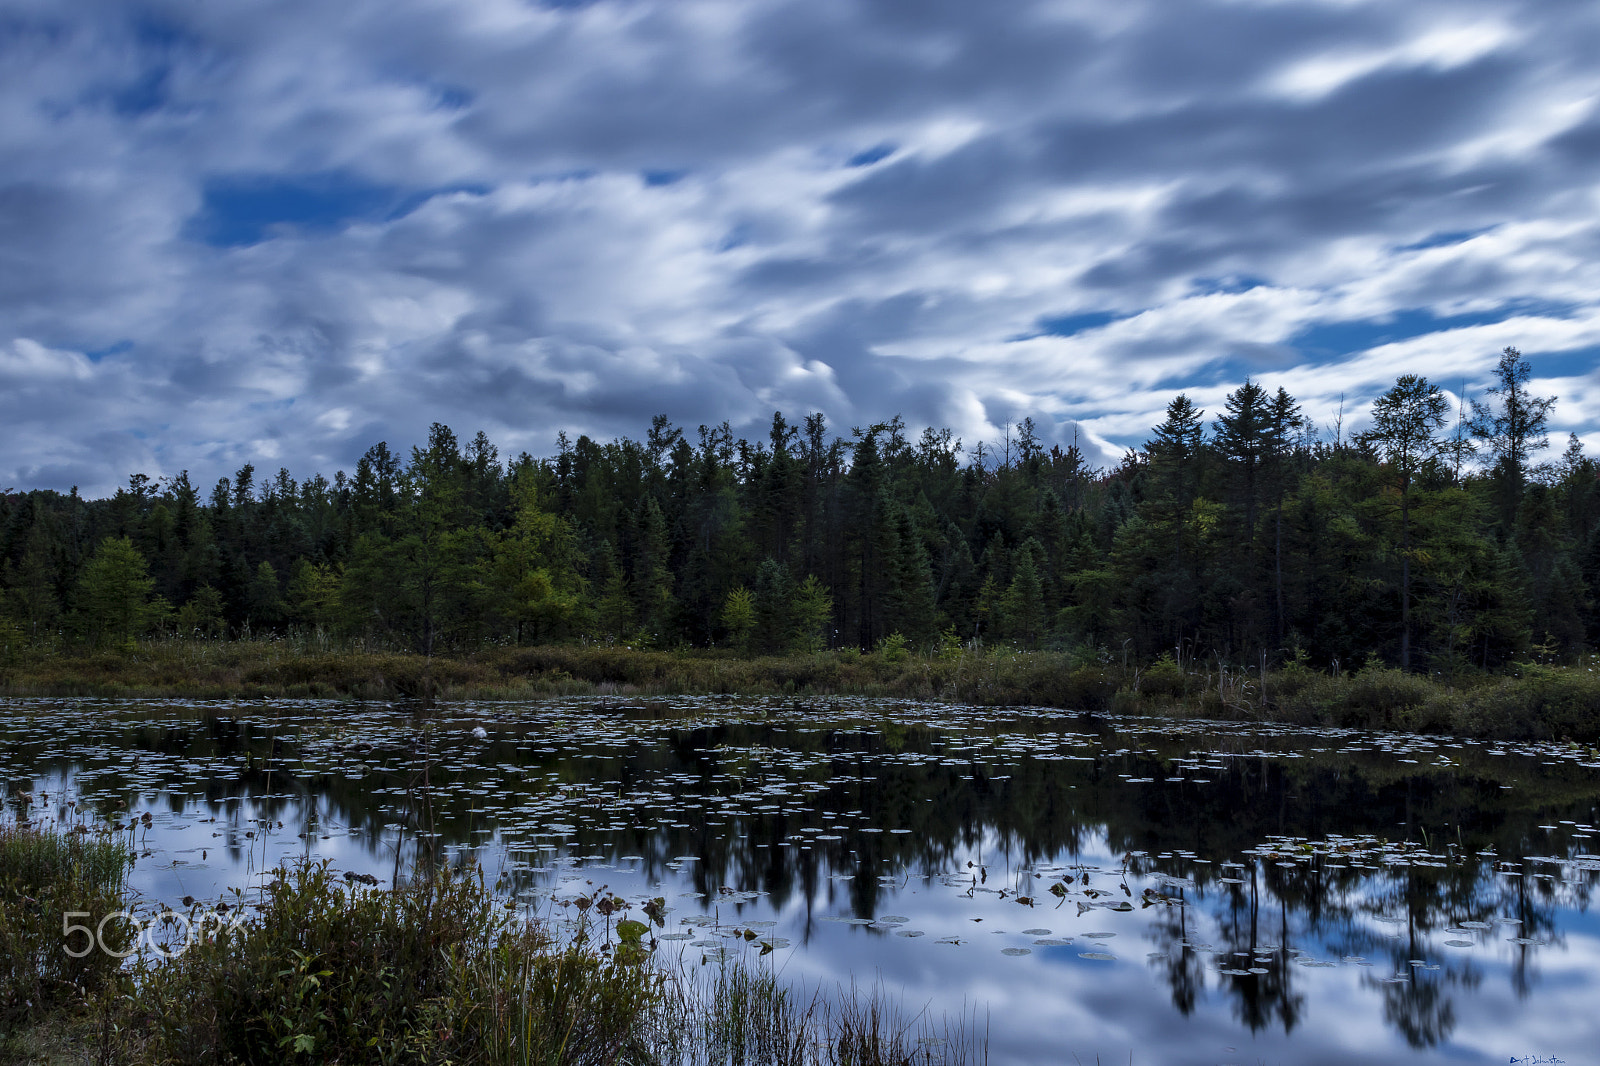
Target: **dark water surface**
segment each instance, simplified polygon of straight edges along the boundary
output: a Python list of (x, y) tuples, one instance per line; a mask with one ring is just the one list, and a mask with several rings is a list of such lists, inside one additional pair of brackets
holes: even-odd
[(1589, 904), (1600, 878), (1600, 753), (1566, 745), (1501, 744), (1380, 734), (839, 699), (813, 702), (694, 699), (601, 705), (589, 700), (431, 707), (325, 702), (0, 701), (0, 818), (120, 824), (137, 857), (131, 883), (148, 909), (252, 894), (275, 865), (304, 857), (389, 882), (422, 854), (481, 867), (531, 912), (561, 921), (603, 887), (638, 908), (655, 896), (667, 901), (656, 949), (689, 960), (741, 957), (812, 988), (881, 981), (912, 1011), (977, 1012), (995, 1062), (1265, 1063), (1600, 1061), (1600, 925)]

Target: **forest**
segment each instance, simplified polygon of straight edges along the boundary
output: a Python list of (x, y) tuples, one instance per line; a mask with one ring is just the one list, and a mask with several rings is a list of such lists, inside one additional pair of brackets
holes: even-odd
[(1529, 361), (1506, 348), (1492, 388), (1463, 411), (1425, 378), (1405, 374), (1377, 400), (1363, 432), (1313, 426), (1290, 394), (1247, 379), (1212, 413), (1177, 395), (1145, 444), (1111, 469), (1092, 469), (1076, 447), (1043, 446), (1031, 419), (1007, 427), (1002, 440), (966, 447), (947, 430), (910, 435), (900, 418), (839, 433), (819, 414), (773, 417), (766, 439), (736, 439), (726, 423), (687, 432), (659, 415), (640, 440), (560, 436), (556, 455), (503, 457), (483, 432), (466, 441), (439, 423), (408, 457), (375, 443), (349, 473), (265, 476), (249, 464), (205, 490), (183, 474), (158, 480), (138, 473), (106, 500), (39, 489), (0, 496), (0, 643), (58, 650), (119, 649), (151, 636), (223, 642), (313, 631), (327, 641), (434, 656), (492, 646), (602, 643), (658, 649), (724, 647), (749, 656), (895, 647), (923, 653), (980, 646), (1069, 651), (1102, 659), (1355, 669), (1376, 665), (1437, 676), (1493, 673), (1519, 662), (1569, 663), (1600, 641), (1600, 471), (1574, 434), (1556, 460), (1544, 463), (1553, 398), (1531, 395)]

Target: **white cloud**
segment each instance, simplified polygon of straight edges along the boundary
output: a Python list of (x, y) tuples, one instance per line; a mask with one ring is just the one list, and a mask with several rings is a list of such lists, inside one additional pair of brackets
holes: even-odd
[[(1600, 158), (1600, 16), (1586, 8), (1514, 3), (1086, 5), (922, 5), (912, 19), (890, 4), (618, 0), (562, 9), (505, 0), (202, 5), (161, 0), (144, 13), (103, 0), (74, 7), (18, 2), (0, 53), (0, 450), (0, 481), (105, 492), (135, 468), (162, 475), (190, 466), (202, 483), (251, 457), (330, 473), (382, 436), (404, 449), (436, 420), (545, 453), (557, 431), (639, 434), (658, 411), (686, 424), (727, 419), (757, 431), (774, 410), (824, 409), (841, 426), (903, 413), (910, 422), (947, 424), (969, 442), (997, 437), (1000, 420), (1031, 414), (1111, 458), (1144, 437), (1178, 389), (1218, 398), (1247, 374), (1290, 388), (1317, 417), (1361, 407), (1400, 370), (1481, 378), (1506, 342), (1539, 359), (1595, 344), (1600, 228), (1592, 223)], [(1310, 327), (1432, 314), (1436, 330), (1339, 354), (1295, 347)], [(265, 242), (217, 248), (203, 242), (219, 181), (268, 190), (243, 225)], [(1557, 427), (1593, 434), (1593, 383), (1565, 366), (1544, 379), (1561, 392)], [(1108, 323), (1065, 337), (1039, 334), (1043, 323), (1088, 314)], [(311, 177), (334, 190), (322, 207), (286, 204)], [(294, 210), (328, 214), (297, 228)]]

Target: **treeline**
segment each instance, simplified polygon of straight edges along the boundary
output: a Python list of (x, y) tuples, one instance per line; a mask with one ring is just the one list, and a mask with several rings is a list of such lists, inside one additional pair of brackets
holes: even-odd
[(1507, 348), (1493, 389), (1464, 416), (1428, 381), (1407, 374), (1376, 403), (1371, 429), (1353, 436), (1318, 434), (1289, 394), (1246, 380), (1211, 417), (1178, 395), (1146, 445), (1111, 470), (1090, 469), (1076, 448), (1043, 447), (1030, 420), (1009, 428), (1004, 441), (967, 450), (945, 430), (909, 437), (900, 418), (837, 436), (818, 413), (795, 425), (776, 413), (766, 440), (737, 440), (725, 424), (690, 435), (658, 416), (642, 440), (560, 439), (556, 456), (504, 460), (482, 432), (465, 444), (441, 424), (406, 458), (377, 443), (349, 475), (259, 478), (250, 464), (204, 493), (183, 474), (158, 482), (137, 474), (109, 500), (45, 491), (7, 494), (0, 503), (0, 580), (7, 641), (63, 646), (121, 646), (153, 631), (212, 640), (302, 630), (430, 654), (484, 645), (606, 640), (666, 647), (728, 645), (754, 655), (889, 644), (931, 649), (972, 641), (1082, 650), (1086, 655), (1359, 666), (1377, 660), (1416, 671), (1492, 670), (1533, 655), (1559, 660), (1600, 642), (1600, 470), (1574, 437), (1558, 462), (1536, 466), (1553, 400), (1528, 394), (1529, 363)]

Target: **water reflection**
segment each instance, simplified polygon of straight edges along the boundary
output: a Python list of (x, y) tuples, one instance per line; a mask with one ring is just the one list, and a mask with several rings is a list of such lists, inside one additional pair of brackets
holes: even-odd
[[(1317, 1016), (1381, 1017), (1391, 1038), (1420, 1054), (1502, 1051), (1460, 1044), (1459, 1029), (1490, 999), (1536, 997), (1543, 959), (1594, 954), (1594, 928), (1584, 923), (1600, 866), (1592, 851), (1600, 781), (1593, 753), (1556, 746), (1506, 746), (1328, 731), (1302, 732), (841, 700), (809, 705), (695, 701), (621, 708), (576, 702), (422, 708), (284, 702), (243, 705), (25, 701), (0, 702), (0, 766), (6, 818), (44, 820), (102, 819), (127, 834), (139, 888), (156, 899), (209, 898), (297, 857), (332, 859), (341, 870), (393, 880), (419, 861), (483, 864), (513, 896), (546, 914), (603, 886), (635, 903), (667, 900), (658, 945), (715, 944), (718, 953), (795, 943), (795, 968), (821, 976), (900, 965), (915, 950), (959, 986), (972, 958), (1003, 952), (1008, 970), (984, 975), (1013, 996), (1058, 969), (1095, 983), (1084, 967), (1142, 966), (1143, 985), (1116, 978), (1128, 1002), (1101, 1006), (1127, 1032), (1213, 1030), (1224, 1015), (1252, 1049), (1310, 1062), (1330, 1038)], [(1588, 1041), (1598, 1024), (1584, 1015), (1567, 1026)], [(1171, 1005), (1166, 1021), (1150, 1015), (1152, 993)]]

